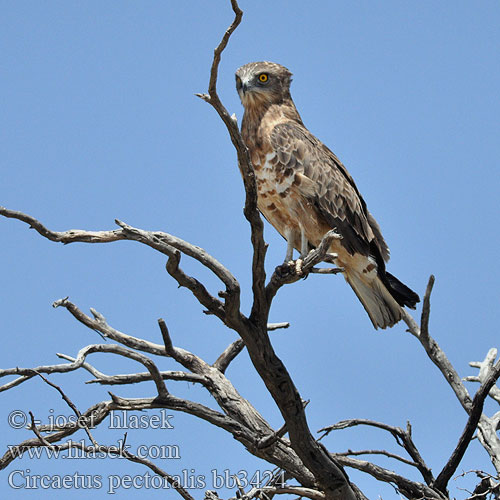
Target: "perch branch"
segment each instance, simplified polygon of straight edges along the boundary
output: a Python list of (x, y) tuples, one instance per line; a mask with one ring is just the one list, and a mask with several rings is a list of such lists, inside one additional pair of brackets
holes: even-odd
[(257, 191), (255, 175), (248, 151), (241, 137), (236, 122), (229, 114), (218, 97), (216, 87), (217, 73), (221, 55), (228, 42), (231, 35), (240, 23), (242, 14), (235, 0), (230, 0), (235, 15), (234, 20), (215, 51), (210, 75), (209, 94), (199, 96), (212, 105), (226, 126), (237, 153), (238, 163), (243, 179), (246, 194), (244, 213), (251, 226), (251, 238), (253, 249), (252, 278), (253, 303), (248, 322), (230, 317), (226, 319), (226, 325), (235, 327), (245, 343), (252, 361), (279, 408), (286, 423), (293, 448), (304, 464), (314, 475), (328, 500), (333, 499), (354, 500), (356, 496), (344, 472), (312, 436), (308, 427), (301, 398), (284, 365), (274, 352), (267, 333), (268, 313), (273, 295), (266, 292), (264, 262), (266, 247), (263, 236), (263, 223), (257, 208)]
[[(266, 287), (266, 295), (267, 299), (270, 303), (277, 292), (284, 284), (292, 283), (304, 277), (319, 263), (324, 260), (327, 255), (328, 251), (333, 240), (342, 238), (333, 230), (329, 230), (323, 237), (318, 247), (310, 251), (306, 257), (302, 260), (298, 273), (296, 262), (286, 263), (276, 269)], [(341, 272), (341, 269), (335, 269), (336, 272)]]
[(268, 308), (265, 293), (265, 275), (264, 262), (266, 250), (263, 233), (263, 223), (257, 208), (257, 189), (255, 175), (248, 150), (241, 136), (235, 119), (231, 117), (221, 101), (217, 93), (217, 84), (218, 70), (222, 53), (226, 47), (232, 34), (240, 24), (243, 14), (236, 0), (231, 0), (234, 17), (233, 21), (224, 34), (219, 44), (214, 51), (214, 55), (210, 72), (208, 94), (196, 94), (210, 104), (215, 110), (225, 125), (237, 154), (238, 164), (243, 180), (246, 195), (244, 213), (251, 226), (251, 241), (254, 249), (252, 265), (252, 288), (254, 296), (254, 302), (250, 316), (253, 321), (261, 322), (265, 319)]

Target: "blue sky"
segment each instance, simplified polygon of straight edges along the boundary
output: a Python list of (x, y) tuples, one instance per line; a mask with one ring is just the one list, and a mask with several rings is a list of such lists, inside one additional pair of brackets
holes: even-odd
[[(391, 248), (390, 271), (422, 295), (430, 273), (437, 275), (432, 303), (431, 332), (462, 377), (474, 373), (467, 362), (482, 359), (490, 347), (498, 347), (499, 302), (498, 161), (500, 154), (499, 3), (492, 0), (443, 2), (241, 1), (245, 19), (231, 40), (220, 67), (219, 94), (227, 108), (241, 120), (242, 110), (234, 86), (234, 70), (250, 61), (269, 60), (283, 64), (295, 74), (291, 92), (307, 127), (337, 154), (350, 171)], [(227, 265), (242, 283), (244, 312), (250, 308), (250, 231), (242, 215), (244, 193), (232, 146), (216, 113), (193, 94), (206, 91), (213, 49), (233, 17), (228, 2), (92, 1), (87, 2), (2, 0), (0, 26), (0, 104), (0, 204), (35, 216), (52, 229), (113, 229), (115, 217), (141, 228), (169, 232), (201, 246)], [(164, 258), (132, 241), (101, 245), (58, 245), (45, 240), (18, 221), (0, 220), (2, 368), (58, 363), (57, 352), (75, 355), (83, 345), (102, 342), (98, 335), (75, 322), (65, 310), (52, 310), (51, 302), (67, 295), (83, 310), (93, 307), (105, 315), (112, 327), (161, 343), (156, 318), (165, 317), (175, 343), (212, 362), (235, 335), (205, 314), (187, 290), (179, 290), (164, 270)], [(303, 398), (312, 400), (306, 412), (312, 431), (342, 419), (362, 417), (402, 426), (411, 420), (414, 439), (428, 465), (438, 473), (452, 451), (467, 419), (448, 385), (403, 325), (375, 333), (359, 302), (340, 276), (313, 276), (280, 291), (271, 313), (272, 321), (291, 321), (291, 329), (272, 333), (274, 348), (286, 364)], [(211, 478), (211, 471), (266, 470), (269, 466), (248, 455), (234, 439), (190, 417), (174, 415), (172, 430), (128, 432), (131, 445), (166, 443), (179, 446), (181, 458), (158, 462), (173, 475), (185, 470)], [(97, 499), (106, 496), (109, 475), (144, 475), (145, 467), (116, 460), (23, 459), (13, 463), (0, 479), (0, 496), (26, 498), (83, 497), (89, 490), (11, 489), (8, 483), (9, 472), (31, 470), (25, 474), (102, 474), (104, 486), (91, 491)], [(34, 380), (1, 395), (2, 448), (31, 436), (27, 430), (9, 429), (6, 418), (12, 410), (33, 411), (39, 419), (69, 412), (57, 393), (40, 381)], [(227, 373), (237, 388), (277, 428), (282, 424), (279, 414), (243, 352)], [(344, 430), (324, 442), (333, 451), (376, 447), (396, 450), (391, 437), (365, 429)], [(105, 387), (83, 385), (88, 372), (52, 377), (82, 409), (108, 397)], [(398, 498), (393, 489), (358, 473), (348, 472), (369, 498)], [(475, 440), (459, 470), (480, 469), (493, 473), (487, 454)], [(285, 250), (283, 239), (266, 225), (269, 272), (282, 261)], [(97, 354), (90, 361), (107, 374), (138, 370), (135, 364)], [(170, 389), (180, 396), (212, 404), (200, 389), (179, 382)], [(147, 383), (114, 391), (129, 397), (150, 396), (155, 388)], [(107, 444), (121, 437), (124, 431), (102, 429), (96, 436)], [(462, 499), (470, 480), (458, 479), (450, 485), (452, 493)], [(185, 258), (184, 267), (215, 286), (204, 271)], [(119, 489), (122, 498), (135, 498), (146, 492), (142, 489)], [(162, 369), (174, 368), (173, 362), (162, 360)], [(146, 494), (159, 497), (162, 491), (148, 490)], [(488, 403), (487, 414), (497, 410)]]

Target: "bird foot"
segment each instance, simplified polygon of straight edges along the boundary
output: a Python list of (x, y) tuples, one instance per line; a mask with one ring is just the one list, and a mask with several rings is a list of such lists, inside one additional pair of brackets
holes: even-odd
[(304, 276), (302, 265), (303, 267), (303, 260), (304, 259), (300, 258), (295, 261), (295, 274), (299, 277), (303, 277), (303, 274)]
[(282, 264), (276, 267), (275, 271), (279, 278), (284, 279), (289, 278), (295, 274), (295, 261), (291, 260), (290, 261), (286, 261)]
[(303, 278), (307, 277), (307, 273), (304, 273), (303, 268), (303, 259), (300, 258), (296, 260), (285, 261), (282, 265), (276, 267), (275, 271), (278, 276), (282, 279), (294, 279)]

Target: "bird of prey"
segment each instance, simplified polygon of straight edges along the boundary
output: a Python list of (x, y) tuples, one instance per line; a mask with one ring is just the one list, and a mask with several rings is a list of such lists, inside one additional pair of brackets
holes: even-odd
[(293, 259), (293, 249), (298, 250), (303, 258), (312, 248), (318, 246), (326, 232), (333, 228), (342, 238), (333, 241), (329, 251), (337, 254), (336, 264), (343, 269), (344, 276), (364, 307), (375, 329), (391, 327), (402, 318), (402, 305), (415, 309), (419, 296), (386, 270), (386, 263), (389, 259), (389, 250), (376, 221), (369, 211), (351, 176), (345, 167), (333, 153), (305, 127), (290, 95), (291, 73), (287, 68), (272, 62), (254, 62), (243, 66), (236, 71), (236, 87), (245, 111), (241, 127), (242, 137), (249, 151), (255, 172), (258, 192), (258, 207), (262, 214), (287, 241), (286, 261)]

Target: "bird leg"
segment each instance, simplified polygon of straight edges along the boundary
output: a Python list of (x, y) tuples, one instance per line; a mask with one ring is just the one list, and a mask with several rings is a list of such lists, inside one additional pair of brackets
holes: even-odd
[(275, 270), (282, 279), (292, 276), (296, 271), (296, 264), (293, 260), (293, 253), (294, 249), (293, 242), (293, 230), (291, 227), (287, 227), (283, 233), (282, 233), (287, 242), (287, 247), (285, 259), (282, 265), (278, 266)]
[(302, 276), (303, 272), (302, 267), (303, 263), (303, 259), (308, 255), (309, 251), (309, 242), (305, 232), (304, 226), (300, 225), (301, 240), (301, 244), (300, 257), (296, 260), (295, 265), (295, 271), (298, 276)]
[[(280, 273), (282, 274), (289, 273), (291, 270), (296, 276), (300, 277), (304, 274), (302, 269), (303, 259), (307, 256), (309, 248), (309, 243), (304, 230), (301, 225), (300, 229), (301, 233), (301, 256), (295, 261), (293, 261), (294, 241), (294, 233), (293, 228), (289, 227), (285, 229), (284, 236), (287, 242), (287, 249), (284, 264), (280, 268)], [(284, 269), (288, 267), (288, 271)]]
[(301, 251), (300, 255), (301, 259), (303, 259), (308, 255), (309, 251), (309, 242), (304, 229), (302, 225), (300, 226), (301, 236)]
[(337, 261), (338, 255), (337, 253), (327, 252), (329, 253), (326, 253), (325, 257), (323, 260), (326, 262), (337, 265)]
[(293, 232), (292, 228), (286, 228), (285, 233), (284, 235), (287, 242), (287, 249), (285, 259), (285, 263), (287, 263), (293, 260), (293, 249), (294, 251), (293, 242)]

